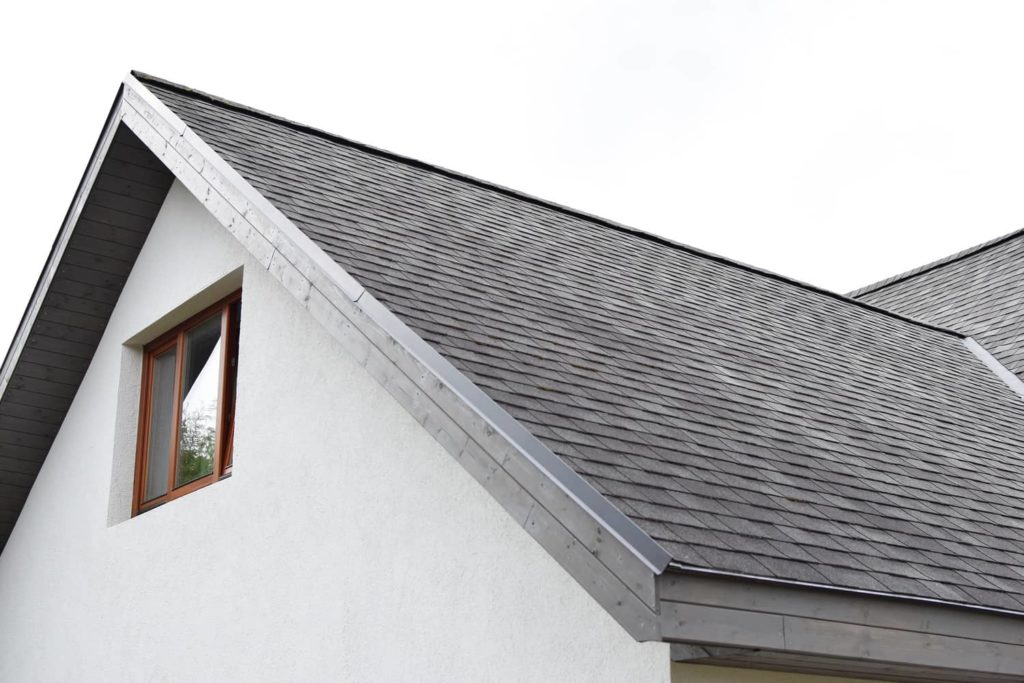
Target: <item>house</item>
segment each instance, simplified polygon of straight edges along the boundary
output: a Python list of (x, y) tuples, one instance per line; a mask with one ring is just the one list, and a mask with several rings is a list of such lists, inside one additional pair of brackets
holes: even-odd
[(0, 375), (0, 681), (661, 681), (665, 682), (1024, 681), (1024, 277), (1024, 231), (844, 297), (454, 172), (372, 148), (145, 75), (132, 74), (119, 91)]

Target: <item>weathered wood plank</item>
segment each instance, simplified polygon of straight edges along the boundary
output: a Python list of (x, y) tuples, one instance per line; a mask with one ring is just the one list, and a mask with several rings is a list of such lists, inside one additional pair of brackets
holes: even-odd
[(89, 205), (108, 208), (124, 213), (133, 215), (151, 220), (155, 217), (160, 207), (160, 203), (136, 199), (104, 190), (94, 187), (89, 196)]
[(27, 491), (24, 495), (18, 496), (8, 496), (0, 495), (0, 512), (15, 512), (20, 511), (27, 496)]
[(727, 578), (677, 573), (667, 573), (658, 579), (659, 596), (666, 601), (716, 606), (762, 613), (781, 614), (842, 622), (957, 636), (969, 633), (980, 639), (1024, 645), (1024, 618), (924, 602), (915, 602), (817, 589), (759, 583)]
[(82, 211), (81, 218), (94, 222), (108, 224), (124, 229), (132, 230), (148, 234), (153, 219), (128, 213), (103, 206), (91, 204), (87, 204)]
[(17, 513), (10, 511), (0, 511), (0, 525), (6, 524), (9, 525), (13, 525), (17, 518)]
[(143, 148), (133, 145), (121, 144), (121, 139), (110, 146), (106, 158), (144, 167), (147, 168), (153, 168), (157, 162), (153, 154), (147, 148)]
[(706, 646), (772, 650), (834, 660), (839, 667), (841, 662), (858, 662), (868, 670), (883, 666), (900, 666), (912, 673), (930, 668), (959, 672), (962, 680), (973, 680), (983, 675), (1024, 676), (1024, 646), (980, 639), (969, 629), (959, 636), (953, 636), (851, 623), (686, 603), (663, 602), (661, 606), (661, 631), (664, 639)]
[(67, 398), (38, 393), (19, 387), (9, 387), (4, 394), (1, 405), (9, 403), (61, 413), (65, 413), (70, 406), (71, 400)]
[(137, 258), (141, 244), (135, 243), (127, 244), (115, 241), (97, 238), (83, 233), (76, 233), (69, 242), (69, 248), (87, 254), (91, 254), (113, 259), (122, 263), (130, 269)]
[(148, 232), (130, 229), (99, 221), (82, 219), (79, 223), (79, 227), (76, 231), (76, 235), (86, 236), (98, 240), (128, 246), (136, 250), (140, 249), (148, 236)]
[(58, 277), (52, 282), (47, 301), (47, 307), (58, 307), (65, 310), (88, 314), (105, 318), (109, 317), (116, 303), (119, 293), (115, 291), (70, 280), (66, 280)]
[(104, 272), (74, 264), (62, 262), (58, 270), (59, 277), (86, 285), (107, 289), (116, 294), (120, 294), (127, 277), (127, 272), (110, 273)]
[[(96, 348), (96, 343), (83, 343), (71, 338), (63, 339), (40, 333), (32, 333), (26, 342), (25, 349), (29, 348), (87, 360), (91, 359)], [(68, 337), (74, 336), (67, 331), (57, 331)], [(68, 328), (70, 332), (76, 328)]]
[(43, 319), (37, 319), (29, 339), (36, 336), (71, 342), (88, 347), (90, 351), (96, 347), (102, 336), (101, 331), (93, 330), (71, 325), (63, 325), (51, 320)]
[(28, 435), (33, 435), (54, 438), (60, 426), (60, 422), (47, 422), (3, 414), (0, 414), (0, 430), (6, 430)]
[(716, 646), (751, 648), (785, 649), (784, 618), (778, 615), (736, 610), (700, 605), (689, 605), (662, 602), (661, 607), (662, 636), (669, 640)]
[(0, 431), (0, 444), (17, 447), (23, 447), (27, 450), (33, 450), (48, 451), (53, 441), (53, 437), (24, 433), (7, 430), (5, 431)]
[(721, 660), (727, 658), (734, 660), (754, 656), (763, 651), (753, 649), (739, 648), (726, 648), (685, 643), (672, 643), (670, 647), (670, 655), (673, 662), (689, 662), (709, 660)]
[(2, 401), (0, 399), (0, 415), (2, 415), (52, 424), (58, 424), (65, 418), (66, 410), (52, 409), (48, 409), (36, 406), (27, 405), (15, 402), (5, 395)]
[(27, 491), (31, 487), (34, 482), (36, 477), (35, 473), (29, 473), (6, 470), (0, 462), (0, 485), (5, 485), (18, 487)]
[(967, 672), (993, 672), (1024, 677), (1024, 646), (925, 633), (798, 617), (786, 616), (784, 620), (786, 648), (792, 651), (862, 660), (889, 662), (963, 670)]
[(29, 460), (4, 456), (0, 455), (0, 470), (7, 472), (11, 472), (18, 473), (34, 477), (41, 467), (43, 457), (41, 454), (37, 460)]
[(47, 448), (37, 448), (15, 444), (5, 444), (0, 441), (0, 459), (4, 459), (19, 460), (30, 463), (41, 464), (47, 453)]
[(113, 178), (129, 180), (134, 183), (143, 184), (155, 188), (169, 188), (173, 177), (161, 166), (157, 168), (146, 165), (142, 165), (108, 157), (102, 165), (101, 174)]
[(106, 173), (105, 165), (94, 183), (94, 188), (115, 194), (150, 203), (161, 204), (166, 196), (169, 184), (156, 186), (133, 179), (129, 179)]
[(132, 268), (132, 263), (107, 255), (88, 252), (76, 248), (74, 244), (69, 244), (62, 261), (62, 268), (68, 265), (78, 266), (102, 273), (116, 275), (122, 282)]
[[(33, 390), (44, 391), (53, 391), (53, 385), (63, 385), (69, 387), (74, 391), (80, 382), (83, 375), (82, 371), (53, 367), (45, 362), (37, 362), (29, 361), (24, 358), (17, 365), (15, 379), (34, 383)], [(27, 349), (33, 356), (38, 352)], [(14, 386), (24, 386), (19, 383)]]
[(69, 384), (61, 382), (50, 381), (43, 378), (27, 376), (16, 372), (8, 386), (8, 388), (22, 389), (45, 395), (66, 399), (70, 401), (74, 396), (77, 390), (77, 384)]
[(68, 309), (61, 306), (51, 306), (42, 308), (36, 321), (42, 320), (57, 326), (62, 326), (79, 328), (92, 333), (101, 334), (105, 328), (109, 318)]
[(43, 374), (29, 375), (57, 381), (62, 381), (72, 384), (78, 384), (89, 365), (89, 359), (71, 356), (26, 346), (23, 350), (17, 368), (18, 372), (29, 372), (22, 369), (22, 365), (37, 365)]
[(967, 679), (962, 671), (952, 671), (930, 667), (917, 667), (869, 663), (756, 650), (755, 654), (733, 657), (719, 657), (691, 663), (703, 665), (784, 672), (788, 674), (799, 674), (889, 681), (901, 683), (964, 683), (968, 680), (973, 683), (1019, 683), (1020, 678), (999, 674), (982, 674), (974, 673)]

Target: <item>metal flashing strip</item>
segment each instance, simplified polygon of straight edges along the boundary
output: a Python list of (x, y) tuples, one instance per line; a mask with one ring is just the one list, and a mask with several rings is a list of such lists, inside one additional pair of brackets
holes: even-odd
[[(572, 469), (358, 283), (191, 130), (134, 76), (129, 75), (124, 81), (125, 121), (151, 148), (163, 145), (163, 158), (176, 175), (198, 175), (220, 195), (200, 197), (229, 229), (243, 231), (236, 235), (265, 266), (276, 273), (310, 308), (320, 305), (323, 298), (345, 317), (347, 309), (334, 293), (340, 294), (377, 329), (365, 330), (358, 319), (341, 323), (368, 337), (382, 352), (396, 346), (417, 362), (404, 370), (419, 390), (442, 390), (452, 393), (490, 432), (502, 436), (525, 460), (655, 575), (665, 570), (671, 556), (645, 532)], [(140, 121), (147, 122), (160, 137), (159, 141), (139, 127)], [(248, 225), (239, 226), (238, 213)], [(615, 560), (605, 557), (602, 562), (615, 564)], [(251, 227), (257, 234), (246, 233)]]
[(0, 398), (4, 395), (51, 283), (58, 270), (61, 260), (93, 185), (121, 118), (122, 86), (109, 112), (88, 164), (69, 207), (41, 274), (0, 369)]
[(1007, 368), (981, 345), (971, 337), (965, 337), (963, 341), (965, 346), (991, 370), (1011, 389), (1020, 397), (1024, 399), (1024, 382), (1015, 374)]

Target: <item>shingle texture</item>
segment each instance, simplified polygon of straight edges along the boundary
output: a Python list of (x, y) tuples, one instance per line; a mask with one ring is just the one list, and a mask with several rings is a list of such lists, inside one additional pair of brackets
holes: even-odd
[(1019, 435), (1024, 434), (1024, 402), (968, 351), (958, 337), (831, 295), (461, 177), (156, 83), (149, 85), (161, 99), (327, 253), (664, 546), (683, 565), (1024, 610), (1024, 482)]
[(922, 320), (957, 330), (973, 337), (1010, 370), (1024, 379), (1024, 230), (880, 283), (852, 293), (859, 299)]

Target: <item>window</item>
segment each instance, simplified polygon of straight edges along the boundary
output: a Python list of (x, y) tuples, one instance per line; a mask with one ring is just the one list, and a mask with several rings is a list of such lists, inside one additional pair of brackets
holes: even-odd
[(235, 400), (241, 296), (239, 290), (147, 345), (144, 350), (141, 405), (133, 514), (138, 514), (230, 475), (232, 468)]

